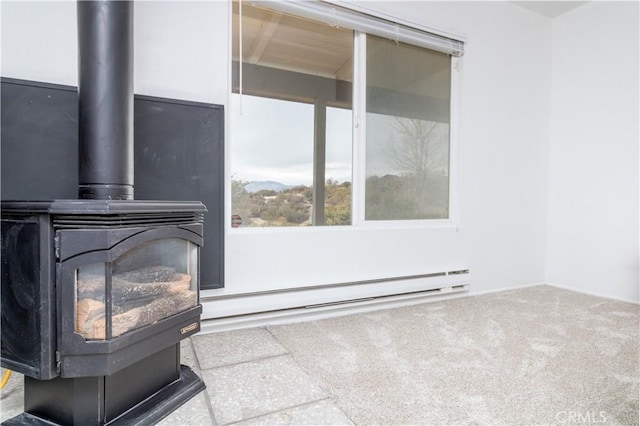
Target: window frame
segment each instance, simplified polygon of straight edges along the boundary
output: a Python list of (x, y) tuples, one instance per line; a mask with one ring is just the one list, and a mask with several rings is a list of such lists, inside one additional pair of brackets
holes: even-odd
[[(368, 230), (376, 229), (437, 228), (460, 228), (459, 183), (460, 121), (460, 108), (462, 56), (450, 54), (451, 68), (449, 142), (449, 204), (448, 217), (443, 219), (413, 219), (365, 220), (366, 175), (366, 45), (368, 33), (353, 29), (354, 38), (353, 49), (352, 120), (352, 169), (351, 192), (351, 224), (336, 226), (323, 224), (319, 225), (288, 227), (247, 227), (235, 228), (231, 227), (232, 202), (230, 189), (225, 192), (226, 229), (234, 233), (311, 232), (333, 230), (339, 231), (359, 229)], [(343, 8), (367, 15), (374, 19), (379, 18), (395, 22), (412, 30), (453, 38), (464, 46), (465, 38), (459, 35), (429, 27), (429, 28), (374, 12), (340, 0), (315, 0), (320, 3), (335, 4)], [(229, 30), (227, 106), (229, 105), (233, 91), (233, 59), (232, 55), (233, 37), (233, 1), (229, 0), (228, 14)], [(231, 158), (228, 154), (225, 163), (227, 188), (231, 187)], [(233, 143), (233, 135), (229, 133), (230, 126), (226, 125), (225, 130), (227, 143)], [(265, 0), (258, 1), (267, 6), (287, 1), (276, 2)], [(226, 120), (232, 120), (230, 108), (225, 109)], [(426, 49), (430, 48), (413, 43), (406, 42)], [(314, 152), (314, 174), (317, 163)], [(301, 16), (290, 12), (285, 12), (297, 16)], [(230, 147), (225, 152), (231, 153)], [(316, 210), (316, 205), (311, 209)]]
[[(449, 213), (448, 218), (440, 219), (421, 219), (365, 220), (366, 183), (366, 51), (367, 33), (356, 32), (356, 41), (354, 45), (354, 101), (353, 105), (354, 117), (354, 166), (352, 188), (352, 226), (356, 226), (366, 229), (382, 228), (386, 229), (459, 227), (460, 223), (459, 206), (459, 141), (460, 129), (459, 106), (462, 58), (451, 56), (450, 119), (449, 150)], [(356, 85), (356, 75), (360, 77)], [(360, 68), (356, 71), (356, 63)]]

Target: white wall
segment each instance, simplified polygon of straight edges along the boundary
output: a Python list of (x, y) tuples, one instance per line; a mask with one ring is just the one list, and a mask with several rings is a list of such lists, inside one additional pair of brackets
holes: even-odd
[(8, 77), (36, 80), (60, 84), (77, 85), (77, 44), (76, 3), (71, 1), (57, 2), (35, 2), (1, 1), (2, 19), (0, 28), (2, 64), (1, 76)]
[[(547, 19), (505, 3), (407, 2), (370, 2), (364, 7), (423, 25), (431, 25), (461, 33), (469, 39), (463, 63), (461, 107), (460, 200), (462, 209), (460, 227), (439, 229), (407, 229), (387, 231), (352, 228), (348, 229), (229, 232), (227, 244), (227, 289), (206, 293), (212, 295), (255, 291), (431, 272), (462, 265), (471, 269), (473, 275), (472, 292), (484, 291), (544, 281), (546, 208), (546, 179), (551, 46), (551, 24)], [(514, 54), (523, 50), (527, 55)]]
[(147, 95), (223, 104), (227, 101), (227, 59), (228, 37), (225, 31), (227, 24), (227, 3), (222, 1), (166, 1), (162, 2), (148, 1), (136, 1), (134, 10), (135, 76), (134, 85), (136, 93)]
[[(227, 71), (226, 64), (228, 39), (226, 33), (228, 7), (225, 1), (194, 2), (184, 1), (136, 1), (134, 5), (134, 75), (135, 92), (140, 94), (224, 104), (227, 97)], [(75, 1), (9, 1), (3, 0), (1, 4), (2, 76), (69, 85), (77, 85), (77, 30)]]
[(463, 32), (467, 37), (463, 69), (461, 112), (462, 125), (461, 170), (462, 233), (461, 246), (474, 276), (472, 291), (485, 291), (513, 286), (544, 282), (545, 227), (547, 194), (546, 189), (548, 124), (551, 47), (550, 20), (510, 4), (498, 2), (406, 2), (400, 10), (394, 2), (385, 4), (387, 13), (394, 11), (402, 18), (414, 21), (418, 18), (435, 26), (449, 28)]
[[(256, 233), (229, 230), (226, 242), (226, 289), (204, 292), (209, 296), (421, 273), (463, 266), (471, 269), (473, 276), (472, 291), (477, 292), (544, 282), (545, 274), (548, 139), (551, 72), (551, 24), (549, 20), (505, 2), (366, 2), (366, 7), (414, 22), (452, 30), (466, 36), (468, 41), (462, 68), (460, 174), (460, 228), (383, 230), (355, 229), (265, 231)], [(227, 4), (218, 2), (136, 2), (135, 31), (135, 93), (226, 104), (229, 78), (228, 71), (229, 21)], [(2, 76), (76, 85), (75, 3), (2, 3)]]
[(548, 282), (584, 291), (638, 302), (639, 268), (639, 123), (639, 8), (637, 2), (593, 2), (553, 20), (553, 52), (551, 138), (549, 184), (548, 265)]

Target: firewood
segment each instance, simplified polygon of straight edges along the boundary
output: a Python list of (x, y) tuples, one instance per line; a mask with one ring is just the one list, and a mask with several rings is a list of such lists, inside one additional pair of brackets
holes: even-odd
[(152, 266), (137, 269), (117, 274), (115, 276), (122, 280), (139, 283), (162, 282), (171, 281), (176, 272), (175, 268), (164, 266)]
[(138, 326), (150, 324), (167, 317), (178, 313), (196, 305), (196, 292), (187, 290), (164, 298), (158, 299), (148, 305), (136, 309), (140, 309), (139, 322)]
[[(158, 321), (181, 312), (197, 304), (197, 292), (189, 290), (184, 290), (155, 300), (150, 303), (112, 315), (112, 337), (117, 337), (127, 332)], [(78, 323), (83, 325), (78, 327), (78, 331), (87, 339), (106, 339), (106, 321), (104, 315), (104, 304), (90, 299), (85, 299), (78, 302)]]
[[(174, 268), (163, 268), (162, 270), (149, 272), (145, 271), (138, 273), (130, 272), (114, 275), (112, 279), (112, 300), (120, 300), (142, 298), (146, 298), (179, 292), (189, 287), (191, 279), (190, 275), (175, 272)], [(89, 279), (81, 279), (78, 284), (78, 298), (104, 299), (105, 286), (105, 282), (104, 278), (94, 276)], [(149, 281), (141, 281), (144, 277), (148, 277)], [(172, 271), (169, 275), (168, 271)]]
[(118, 276), (114, 276), (112, 283), (112, 298), (126, 299), (176, 293), (186, 289), (188, 289), (191, 279), (190, 275), (178, 273), (174, 272), (170, 277), (166, 277), (166, 281), (160, 281), (140, 282), (123, 280)]
[[(105, 303), (91, 299), (83, 299), (78, 301), (77, 306), (77, 315), (76, 330), (81, 334), (87, 338), (94, 338), (95, 332), (93, 325), (97, 320), (104, 319), (105, 311)], [(104, 334), (104, 329), (102, 333)]]
[(105, 284), (105, 280), (104, 276), (94, 276), (86, 277), (80, 273), (77, 287), (78, 299), (86, 299), (84, 298), (92, 299), (97, 299), (104, 300)]

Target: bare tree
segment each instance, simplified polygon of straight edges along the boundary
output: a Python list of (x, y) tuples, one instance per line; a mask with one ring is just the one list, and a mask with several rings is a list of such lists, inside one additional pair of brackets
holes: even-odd
[(434, 195), (431, 187), (432, 177), (436, 174), (443, 174), (448, 173), (448, 138), (442, 136), (443, 126), (447, 124), (435, 122), (401, 117), (394, 117), (393, 130), (393, 136), (389, 138), (387, 146), (387, 157), (395, 169), (411, 183), (404, 188), (408, 197), (412, 197), (415, 202), (416, 213), (423, 212), (428, 205), (433, 204)]
[(433, 162), (434, 152), (438, 147), (433, 141), (431, 137), (435, 130), (438, 123), (425, 121), (416, 119), (410, 119), (399, 117), (394, 117), (394, 136), (389, 138), (388, 149), (388, 158), (392, 161), (395, 168), (400, 171), (412, 174), (420, 174), (427, 173), (432, 162)]

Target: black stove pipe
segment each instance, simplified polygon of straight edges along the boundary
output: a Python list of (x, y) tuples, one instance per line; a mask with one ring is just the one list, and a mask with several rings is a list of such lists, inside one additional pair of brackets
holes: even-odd
[(98, 0), (84, 1), (79, 0), (77, 4), (78, 42), (79, 104), (79, 199), (133, 200), (133, 183), (134, 179), (133, 154), (133, 1)]

